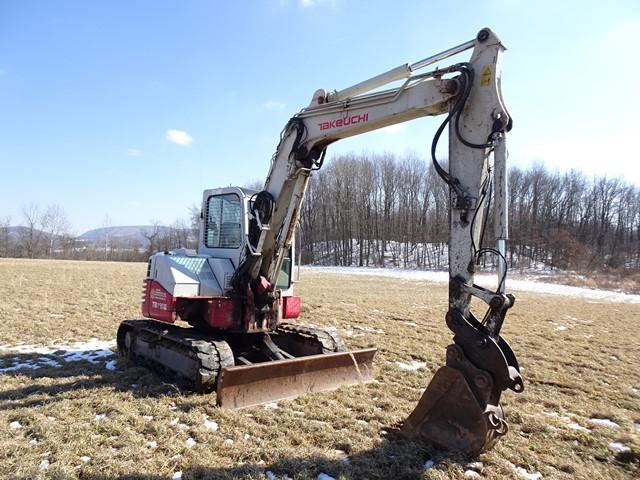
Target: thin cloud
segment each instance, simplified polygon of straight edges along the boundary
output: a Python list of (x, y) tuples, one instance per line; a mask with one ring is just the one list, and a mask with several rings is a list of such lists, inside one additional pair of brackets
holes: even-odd
[(277, 110), (282, 111), (286, 107), (285, 103), (272, 100), (265, 100), (267, 101), (263, 102), (262, 107), (268, 110)]
[(303, 8), (312, 8), (316, 7), (323, 6), (335, 7), (336, 3), (336, 0), (300, 0), (299, 4)]
[(126, 150), (126, 155), (130, 157), (139, 157), (143, 156), (143, 151), (139, 149), (134, 148), (130, 148)]
[(168, 129), (166, 135), (166, 139), (171, 142), (178, 145), (185, 146), (190, 146), (194, 140), (192, 136), (188, 133), (186, 131), (174, 129)]

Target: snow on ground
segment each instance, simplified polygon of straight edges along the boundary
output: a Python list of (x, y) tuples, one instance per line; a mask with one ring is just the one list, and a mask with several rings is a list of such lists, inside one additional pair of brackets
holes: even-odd
[[(0, 353), (6, 357), (0, 364), (0, 374), (25, 369), (35, 370), (45, 367), (62, 368), (65, 363), (81, 361), (86, 361), (93, 364), (106, 363), (107, 370), (115, 370), (116, 364), (114, 358), (115, 354), (112, 348), (116, 346), (114, 340), (106, 341), (93, 338), (85, 342), (78, 342), (67, 344), (36, 345), (26, 344), (10, 345), (6, 344), (0, 345)], [(26, 359), (20, 358), (18, 355), (42, 355), (36, 358)], [(16, 355), (13, 359), (10, 354)]]
[(591, 418), (590, 420), (589, 418), (589, 423), (593, 424), (610, 428), (616, 428), (614, 429), (620, 428), (618, 424), (609, 419), (603, 418)]
[(335, 480), (335, 478), (325, 473), (320, 473), (317, 478), (317, 480)]
[[(557, 295), (623, 303), (640, 303), (640, 295), (604, 290), (570, 286), (543, 282), (526, 277), (519, 279), (507, 278), (507, 289), (544, 294)], [(423, 281), (439, 283), (448, 283), (449, 279), (448, 271), (432, 271), (408, 269), (390, 268), (344, 267), (303, 266), (303, 270), (314, 272), (323, 272), (347, 275), (361, 275), (387, 277), (413, 281)], [(497, 274), (477, 274), (474, 279), (477, 284), (491, 288), (497, 286)]]
[(412, 361), (410, 363), (396, 362), (400, 369), (405, 370), (412, 371), (421, 369), (426, 367), (426, 362)]
[(613, 451), (617, 453), (623, 453), (630, 452), (631, 448), (620, 442), (612, 442), (610, 443), (609, 444), (609, 448)]
[(541, 473), (539, 472), (534, 472), (532, 473), (527, 471), (525, 468), (521, 467), (516, 467), (516, 472), (518, 476), (527, 480), (539, 480), (543, 477)]

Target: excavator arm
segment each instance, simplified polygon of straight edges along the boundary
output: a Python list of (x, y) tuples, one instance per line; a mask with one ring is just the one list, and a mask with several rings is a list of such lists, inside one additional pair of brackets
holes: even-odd
[[(449, 283), (449, 306), (445, 321), (454, 334), (453, 344), (448, 347), (446, 365), (437, 372), (414, 411), (404, 424), (403, 432), (444, 447), (473, 454), (485, 449), (507, 429), (499, 402), (501, 392), (508, 388), (518, 392), (524, 389), (515, 355), (500, 333), (507, 310), (514, 304), (514, 296), (505, 293), (506, 270), (505, 247), (507, 236), (506, 135), (512, 123), (501, 96), (500, 57), (505, 48), (490, 29), (482, 29), (475, 39), (411, 65), (406, 64), (341, 91), (316, 91), (309, 106), (294, 116), (284, 128), (263, 189), (254, 199), (246, 250), (233, 282), (238, 295), (243, 295), (268, 326), (275, 328), (279, 319), (276, 279), (287, 250), (291, 245), (305, 191), (313, 171), (322, 166), (327, 146), (338, 140), (425, 116), (446, 115), (432, 142), (431, 153), (435, 169), (450, 188)], [(491, 290), (474, 284), (474, 269), (484, 255), (496, 256), (499, 267), (498, 288)], [(497, 245), (493, 247), (482, 246), (490, 195), (493, 199), (493, 220)], [(426, 67), (468, 49), (473, 49), (470, 61), (423, 72)], [(442, 167), (436, 157), (436, 144), (448, 124), (449, 153), (448, 170)], [(479, 320), (471, 311), (471, 301), (474, 296), (487, 304), (487, 313)], [(368, 93), (394, 81), (403, 81), (399, 87)]]

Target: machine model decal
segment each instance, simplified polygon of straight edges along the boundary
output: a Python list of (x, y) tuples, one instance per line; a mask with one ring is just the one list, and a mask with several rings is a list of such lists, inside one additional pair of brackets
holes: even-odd
[(321, 131), (328, 129), (336, 128), (345, 126), (354, 125), (359, 123), (363, 123), (368, 122), (368, 113), (358, 115), (354, 115), (332, 120), (318, 123), (318, 125)]

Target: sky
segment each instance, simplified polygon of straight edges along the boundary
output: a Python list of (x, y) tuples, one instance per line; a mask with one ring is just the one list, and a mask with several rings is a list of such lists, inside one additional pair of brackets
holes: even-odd
[[(634, 142), (640, 137), (639, 63), (636, 45), (640, 36), (640, 1), (589, 1), (503, 0), (443, 2), (439, 1), (326, 0), (182, 1), (154, 0), (64, 1), (0, 0), (0, 218), (10, 217), (12, 225), (21, 224), (23, 206), (58, 204), (66, 213), (75, 234), (104, 225), (167, 224), (188, 215), (188, 207), (201, 202), (202, 189), (264, 181), (281, 130), (289, 118), (307, 105), (316, 89), (339, 90), (407, 62), (411, 63), (472, 39), (480, 28), (490, 26), (508, 48), (503, 60), (503, 94), (515, 126), (508, 138), (510, 164), (526, 167), (539, 161), (552, 170), (579, 169), (589, 175), (619, 176), (640, 186), (639, 154)], [(337, 142), (329, 147), (328, 158), (345, 153), (416, 153), (427, 159), (431, 139), (441, 119), (422, 119)], [(468, 52), (438, 64), (442, 66), (468, 59)]]

